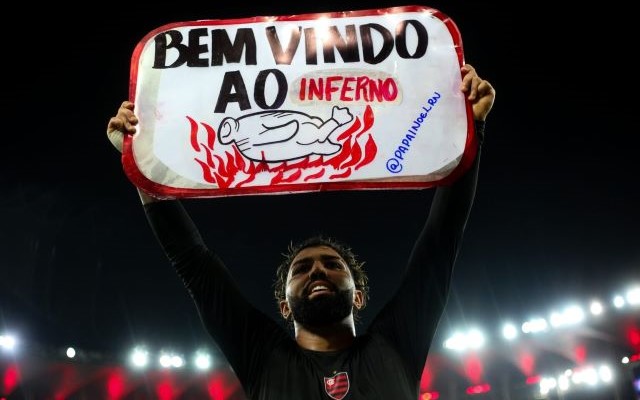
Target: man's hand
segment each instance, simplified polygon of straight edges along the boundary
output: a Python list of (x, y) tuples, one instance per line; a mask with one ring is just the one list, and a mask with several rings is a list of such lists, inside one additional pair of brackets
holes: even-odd
[(107, 136), (116, 149), (121, 153), (123, 149), (124, 134), (134, 134), (136, 131), (135, 125), (136, 127), (138, 120), (134, 113), (134, 104), (128, 101), (124, 101), (119, 108), (116, 116), (112, 117), (109, 121), (107, 129)]
[(480, 78), (475, 70), (475, 68), (468, 64), (466, 64), (460, 68), (463, 76), (461, 86), (461, 90), (466, 94), (468, 99), (472, 104), (474, 120), (484, 121), (491, 110), (495, 99), (496, 92), (492, 85), (487, 81)]
[[(134, 103), (125, 100), (121, 105), (116, 115), (109, 120), (106, 133), (110, 141), (121, 154), (123, 150), (123, 142), (125, 134), (134, 134), (136, 131), (136, 126), (138, 123), (138, 119), (134, 114)], [(159, 200), (144, 192), (138, 188), (138, 193), (143, 204), (150, 203)]]

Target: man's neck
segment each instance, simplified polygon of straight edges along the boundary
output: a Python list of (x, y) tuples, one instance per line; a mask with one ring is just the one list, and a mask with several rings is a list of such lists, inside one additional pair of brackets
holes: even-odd
[(350, 316), (337, 323), (320, 327), (307, 326), (294, 322), (295, 332), (295, 338), (298, 345), (304, 349), (316, 351), (329, 351), (342, 350), (352, 345), (356, 335), (354, 322), (352, 316)]

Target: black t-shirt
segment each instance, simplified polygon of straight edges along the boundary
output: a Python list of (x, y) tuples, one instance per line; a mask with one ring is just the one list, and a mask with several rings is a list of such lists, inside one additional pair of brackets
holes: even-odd
[[(397, 292), (378, 314), (364, 333), (359, 335), (349, 349), (331, 352), (317, 352), (300, 348), (286, 329), (251, 305), (242, 294), (221, 260), (204, 243), (195, 226), (179, 201), (158, 201), (145, 205), (147, 217), (156, 236), (195, 302), (201, 318), (208, 332), (225, 355), (250, 399), (258, 400), (365, 400), (417, 400), (420, 381), (428, 351), (446, 302), (453, 268), (475, 193), (480, 155), (480, 145), (472, 166), (454, 183), (436, 189), (427, 221), (414, 246)], [(480, 144), (484, 135), (484, 124), (476, 121), (476, 133)]]

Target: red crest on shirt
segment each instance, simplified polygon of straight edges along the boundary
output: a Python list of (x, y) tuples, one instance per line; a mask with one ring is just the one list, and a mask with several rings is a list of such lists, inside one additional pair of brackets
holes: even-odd
[(337, 400), (341, 400), (345, 397), (349, 390), (350, 385), (349, 383), (348, 374), (345, 372), (340, 372), (331, 377), (324, 377), (325, 390), (328, 395), (333, 399)]

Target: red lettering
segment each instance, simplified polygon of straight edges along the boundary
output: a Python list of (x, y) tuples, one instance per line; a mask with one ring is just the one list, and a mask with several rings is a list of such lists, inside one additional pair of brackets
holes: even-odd
[(370, 100), (366, 86), (369, 80), (369, 78), (365, 76), (360, 76), (357, 78), (356, 89), (356, 100), (360, 100), (361, 96), (366, 102), (370, 101)]
[(327, 101), (331, 101), (332, 93), (340, 90), (339, 88), (334, 86), (334, 82), (344, 79), (342, 77), (338, 76), (331, 76), (326, 78), (327, 82), (326, 81), (325, 92), (325, 98)]
[(309, 86), (309, 95), (308, 99), (311, 100), (315, 97), (314, 96), (318, 98), (318, 99), (322, 99), (323, 93), (323, 81), (321, 77), (317, 83), (315, 79), (310, 79)]
[(339, 76), (338, 75), (323, 77), (305, 77), (300, 79), (299, 96), (300, 101), (324, 101), (331, 102), (334, 98), (334, 94), (338, 93), (338, 100), (345, 102), (393, 102), (399, 97), (399, 89), (395, 80), (390, 77), (373, 79), (366, 76)]
[(354, 97), (349, 97), (347, 96), (347, 92), (352, 92), (353, 90), (351, 86), (349, 85), (356, 79), (352, 77), (345, 77), (340, 96), (340, 100), (345, 101), (352, 101)]
[(300, 87), (299, 98), (300, 100), (304, 100), (306, 89), (306, 78), (302, 78), (301, 80)]
[(384, 83), (384, 87), (383, 96), (387, 101), (392, 101), (396, 99), (398, 95), (398, 89), (395, 80), (391, 79), (386, 79)]
[(370, 78), (369, 83), (369, 93), (372, 99), (375, 97), (376, 98), (378, 102), (382, 102), (383, 96), (381, 90), (380, 84), (381, 80), (379, 78), (376, 83), (376, 80), (371, 79)]

